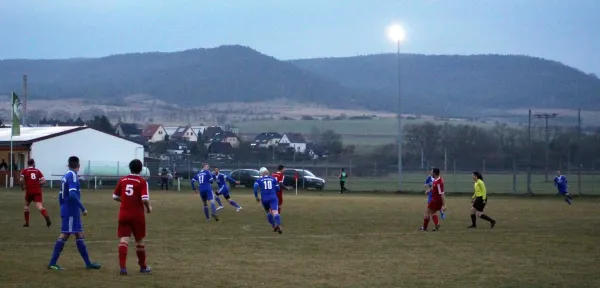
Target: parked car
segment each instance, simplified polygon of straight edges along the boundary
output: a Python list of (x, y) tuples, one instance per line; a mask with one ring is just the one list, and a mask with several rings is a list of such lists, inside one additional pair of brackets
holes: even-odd
[(298, 175), (298, 188), (303, 189), (308, 189), (310, 188), (318, 190), (323, 190), (325, 186), (325, 179), (317, 177), (311, 172), (309, 170), (301, 169), (286, 168), (284, 172), (284, 185), (288, 187), (295, 187), (296, 184), (295, 179), (295, 175)]
[[(239, 169), (231, 172), (229, 176), (237, 181), (241, 182), (240, 183), (239, 185), (249, 188), (253, 187), (254, 183), (255, 183), (256, 179), (258, 179), (260, 175), (259, 170), (251, 169)], [(234, 187), (237, 185), (233, 182), (230, 186)]]

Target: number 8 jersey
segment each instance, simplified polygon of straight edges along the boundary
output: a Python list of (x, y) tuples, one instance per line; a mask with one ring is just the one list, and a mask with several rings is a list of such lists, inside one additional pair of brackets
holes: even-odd
[(145, 216), (145, 210), (142, 201), (145, 200), (149, 200), (149, 190), (147, 181), (142, 176), (131, 174), (121, 178), (118, 182), (113, 195), (114, 199), (120, 199), (121, 201), (119, 215), (119, 221), (125, 221), (139, 219), (143, 219)]

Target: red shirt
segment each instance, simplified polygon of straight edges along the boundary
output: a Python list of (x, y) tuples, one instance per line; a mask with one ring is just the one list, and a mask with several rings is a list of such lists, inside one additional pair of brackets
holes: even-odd
[(277, 192), (283, 191), (283, 187), (282, 187), (284, 179), (284, 174), (281, 172), (276, 172), (271, 176), (273, 177), (277, 180), (280, 185), (280, 190)]
[(113, 198), (120, 198), (121, 202), (118, 220), (129, 220), (144, 219), (145, 215), (145, 209), (143, 204), (143, 200), (149, 200), (149, 190), (147, 181), (139, 175), (132, 174), (121, 178), (118, 182), (114, 192)]
[(442, 201), (441, 197), (444, 193), (444, 182), (442, 177), (440, 177), (436, 179), (435, 178), (432, 184), (432, 200), (439, 201), (441, 202)]
[(44, 180), (44, 176), (41, 171), (33, 167), (29, 167), (22, 170), (20, 176), (23, 180), (25, 186), (26, 194), (41, 194), (42, 190), (40, 181)]

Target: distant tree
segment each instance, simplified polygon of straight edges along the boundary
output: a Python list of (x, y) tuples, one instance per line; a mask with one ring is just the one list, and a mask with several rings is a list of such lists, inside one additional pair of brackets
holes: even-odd
[(68, 111), (60, 109), (52, 111), (48, 116), (48, 119), (52, 119), (58, 121), (65, 121), (72, 118), (70, 113)]
[(304, 120), (315, 120), (314, 117), (313, 117), (309, 115), (305, 115), (301, 116), (301, 119)]
[(92, 109), (81, 110), (83, 111), (79, 112), (78, 117), (84, 120), (85, 121), (92, 120), (97, 116), (105, 116), (106, 114), (104, 110), (97, 108), (90, 108)]
[(34, 109), (27, 112), (27, 122), (30, 123), (39, 123), (42, 119), (47, 117), (48, 116), (48, 112), (44, 110), (36, 109)]
[(165, 133), (164, 142), (169, 142), (170, 138), (170, 135), (166, 134)]
[(342, 153), (343, 149), (342, 135), (330, 129), (320, 133), (318, 141), (314, 143), (321, 148), (328, 151), (332, 155), (338, 155)]
[(94, 118), (93, 119), (86, 122), (87, 126), (109, 134), (114, 134), (115, 130), (113, 126), (109, 120), (106, 116), (102, 115), (103, 116), (94, 116)]

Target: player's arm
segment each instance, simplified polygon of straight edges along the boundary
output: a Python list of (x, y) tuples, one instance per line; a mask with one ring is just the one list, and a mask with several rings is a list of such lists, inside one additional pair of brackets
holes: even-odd
[(225, 179), (231, 183), (236, 183), (236, 184), (239, 182), (230, 176), (228, 174)]
[(196, 174), (193, 178), (192, 176), (191, 185), (191, 186), (194, 192), (197, 192), (196, 186), (196, 182), (198, 182), (198, 174)]
[(445, 210), (446, 202), (445, 193), (444, 189), (443, 184), (437, 184), (438, 186), (438, 190), (440, 194), (442, 201), (442, 206)]
[(37, 173), (38, 175), (37, 176), (39, 180), (40, 184), (40, 185), (44, 185), (46, 182), (46, 180), (42, 172), (38, 170)]
[(143, 181), (142, 185), (141, 194), (141, 199), (144, 206), (146, 210), (146, 213), (150, 214), (152, 212), (152, 208), (150, 203), (149, 192), (149, 187), (148, 182), (144, 181)]
[(258, 181), (256, 181), (253, 186), (253, 191), (255, 198), (257, 201), (258, 202), (260, 200), (258, 196), (259, 185)]
[(118, 181), (113, 194), (113, 200), (118, 201), (116, 202), (121, 202), (121, 184), (121, 180)]

